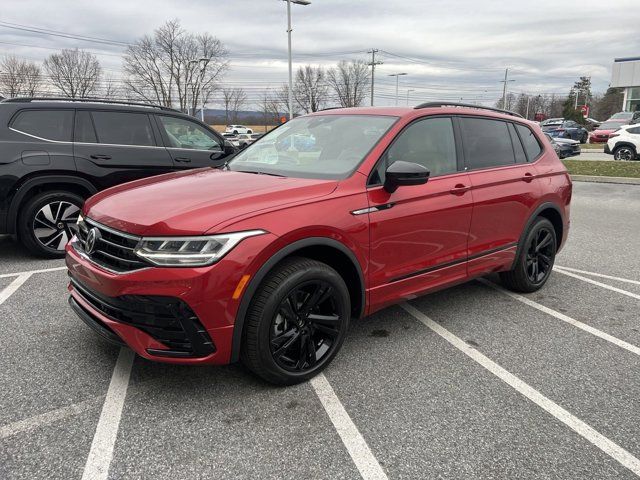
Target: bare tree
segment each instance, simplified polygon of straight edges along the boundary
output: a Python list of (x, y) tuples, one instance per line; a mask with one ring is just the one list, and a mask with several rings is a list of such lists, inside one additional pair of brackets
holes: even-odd
[(166, 106), (178, 106), (182, 110), (189, 108), (195, 108), (210, 99), (217, 86), (218, 81), (228, 69), (227, 50), (218, 39), (207, 33), (196, 35), (185, 31), (178, 20), (167, 21), (151, 35), (145, 35), (126, 50), (123, 67), (126, 75), (125, 86), (131, 97)]
[[(237, 123), (238, 113), (246, 103), (247, 99), (247, 96), (245, 92), (242, 88), (226, 88), (222, 90), (224, 108), (225, 106), (225, 120), (227, 124), (232, 123)], [(231, 117), (231, 123), (229, 120)]]
[(6, 97), (35, 96), (39, 89), (42, 83), (42, 77), (40, 67), (34, 63), (25, 60), (21, 60), (13, 56), (6, 56), (0, 64), (0, 92)]
[(120, 97), (122, 92), (121, 93), (121, 88), (117, 85), (116, 80), (111, 76), (107, 76), (104, 80), (102, 87), (99, 94), (102, 98), (107, 99), (115, 99)]
[(315, 112), (320, 110), (327, 99), (328, 93), (328, 88), (326, 82), (326, 75), (324, 69), (319, 66), (314, 68), (310, 65), (298, 69), (293, 90), (294, 98), (298, 106), (306, 113)]
[(263, 96), (259, 105), (260, 111), (262, 113), (264, 126), (264, 131), (267, 132), (268, 126), (279, 123), (280, 118), (281, 106), (280, 100), (278, 98), (277, 94), (273, 94), (272, 92), (266, 91)]
[(336, 67), (329, 70), (327, 74), (327, 83), (331, 86), (335, 93), (339, 102), (342, 107), (355, 107), (360, 106), (366, 97), (369, 91), (370, 74), (366, 62), (359, 60), (355, 60), (350, 62), (342, 61)]
[(58, 89), (62, 95), (73, 98), (86, 97), (97, 92), (102, 71), (99, 61), (95, 55), (85, 51), (77, 49), (72, 50), (68, 49), (64, 49), (58, 54), (51, 54), (44, 62), (44, 67), (48, 74), (52, 85)]

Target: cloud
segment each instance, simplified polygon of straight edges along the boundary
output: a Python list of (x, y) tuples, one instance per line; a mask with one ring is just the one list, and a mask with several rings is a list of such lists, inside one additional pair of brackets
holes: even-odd
[[(400, 79), (402, 96), (409, 88), (413, 99), (459, 99), (492, 103), (501, 95), (501, 80), (508, 66), (514, 81), (508, 87), (515, 92), (565, 94), (579, 75), (591, 75), (595, 90), (602, 91), (608, 86), (613, 58), (640, 55), (640, 37), (637, 33), (640, 4), (637, 0), (611, 0), (607, 3), (579, 0), (449, 0), (415, 0), (408, 2), (381, 0), (314, 0), (310, 6), (292, 5), (295, 66), (308, 63), (329, 66), (342, 59), (368, 59), (367, 49), (377, 48), (384, 64), (378, 67), (377, 104), (392, 104), (395, 93), (395, 79), (387, 75), (397, 72), (408, 72)], [(27, 0), (14, 3), (2, 21), (131, 43), (169, 19), (178, 18), (186, 29), (196, 32), (207, 31), (221, 39), (231, 51), (231, 69), (225, 81), (247, 88), (250, 98), (257, 99), (266, 88), (275, 88), (287, 79), (286, 5), (280, 0), (153, 0), (94, 2), (63, 0)], [(0, 53), (12, 53), (29, 59), (42, 60), (55, 49), (80, 47), (95, 51), (110, 76), (119, 76), (121, 48), (8, 29), (0, 26)]]

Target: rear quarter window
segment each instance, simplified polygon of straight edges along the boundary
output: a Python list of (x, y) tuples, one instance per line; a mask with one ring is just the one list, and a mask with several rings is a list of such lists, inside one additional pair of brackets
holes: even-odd
[(530, 162), (534, 160), (542, 153), (542, 148), (536, 136), (531, 129), (523, 125), (515, 125), (520, 135), (526, 154)]
[(98, 142), (103, 144), (126, 145), (149, 146), (155, 146), (156, 144), (152, 128), (148, 115), (144, 113), (112, 112), (102, 111), (93, 111), (92, 115)]
[(73, 110), (23, 110), (17, 114), (10, 126), (13, 130), (48, 140), (59, 141), (71, 141), (73, 117)]

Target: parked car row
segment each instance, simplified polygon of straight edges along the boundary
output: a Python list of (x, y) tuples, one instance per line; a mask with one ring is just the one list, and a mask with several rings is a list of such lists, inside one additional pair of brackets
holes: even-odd
[(552, 118), (544, 121), (540, 123), (543, 132), (554, 138), (564, 138), (579, 141), (579, 143), (586, 143), (589, 137), (589, 132), (583, 126), (572, 120), (567, 120), (563, 118)]
[(239, 149), (243, 149), (255, 142), (258, 139), (265, 134), (242, 134), (224, 133), (223, 137), (237, 148)]
[(580, 142), (576, 140), (567, 139), (561, 138), (555, 138), (545, 132), (545, 135), (552, 145), (557, 154), (560, 159), (563, 159), (568, 157), (580, 155), (581, 151)]

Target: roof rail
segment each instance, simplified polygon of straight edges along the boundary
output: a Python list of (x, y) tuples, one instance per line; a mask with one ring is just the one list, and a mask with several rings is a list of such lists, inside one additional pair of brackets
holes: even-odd
[(318, 110), (318, 112), (331, 110), (347, 108), (348, 107), (334, 106), (332, 107), (328, 107)]
[(176, 109), (169, 107), (138, 102), (122, 101), (87, 97), (79, 98), (57, 97), (17, 97), (13, 98), (7, 98), (0, 101), (2, 103), (29, 103), (35, 101), (69, 102), (74, 102), (97, 103), (123, 105), (140, 106), (150, 108), (155, 108), (163, 110), (179, 112)]
[(416, 106), (415, 109), (430, 108), (434, 108), (447, 106), (460, 107), (470, 108), (493, 111), (521, 118), (525, 118), (519, 114), (515, 112), (507, 110), (492, 107), (488, 107), (472, 104), (461, 103), (453, 102), (427, 102)]

